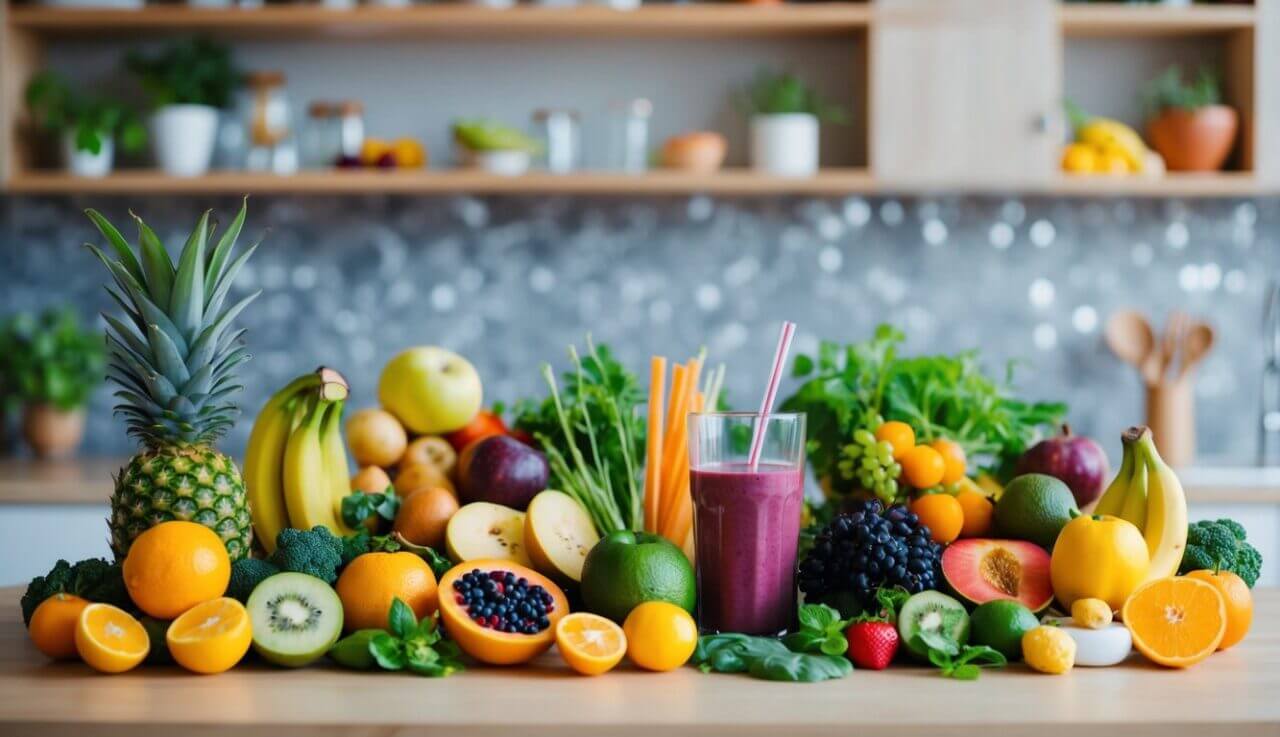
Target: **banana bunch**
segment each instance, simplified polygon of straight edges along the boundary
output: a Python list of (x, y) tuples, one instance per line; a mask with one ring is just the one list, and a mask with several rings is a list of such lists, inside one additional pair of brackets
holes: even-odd
[(1066, 105), (1067, 114), (1075, 133), (1074, 140), (1062, 150), (1062, 170), (1071, 173), (1123, 174), (1163, 174), (1163, 160), (1156, 154), (1148, 149), (1140, 135), (1129, 125), (1113, 119), (1091, 115), (1069, 101)]
[(1150, 565), (1146, 581), (1176, 575), (1185, 549), (1188, 526), (1187, 506), (1182, 485), (1173, 471), (1161, 458), (1156, 449), (1150, 429), (1146, 427), (1134, 427), (1123, 433), (1124, 455), (1119, 473), (1107, 488), (1094, 511), (1095, 514), (1116, 516), (1131, 522), (1142, 532), (1150, 554)]
[(347, 382), (338, 371), (322, 367), (314, 372), (297, 378), (270, 398), (255, 420), (248, 443), (243, 470), (255, 535), (269, 554), (274, 551), (277, 534), (287, 527), (307, 529), (321, 524), (340, 537), (351, 532), (342, 522), (340, 501), (350, 493), (348, 462), (342, 432), (342, 412), (349, 389)]

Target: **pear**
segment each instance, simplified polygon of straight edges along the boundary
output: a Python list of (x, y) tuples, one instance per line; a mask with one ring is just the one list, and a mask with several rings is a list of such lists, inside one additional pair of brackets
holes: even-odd
[(564, 492), (545, 490), (536, 495), (529, 504), (524, 521), (524, 539), (529, 556), (537, 570), (561, 582), (580, 582), (584, 563), (588, 552), (600, 539), (587, 511), (580, 503)]
[(445, 534), (446, 551), (450, 558), (457, 563), (482, 559), (496, 559), (509, 560), (527, 566), (532, 566), (524, 541), (525, 513), (501, 505), (485, 502), (474, 502), (463, 506), (449, 519)]

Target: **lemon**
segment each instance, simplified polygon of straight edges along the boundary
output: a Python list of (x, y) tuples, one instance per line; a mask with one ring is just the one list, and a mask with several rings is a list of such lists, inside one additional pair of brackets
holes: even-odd
[(1042, 625), (1024, 633), (1022, 640), (1023, 659), (1032, 669), (1049, 674), (1063, 674), (1069, 672), (1074, 665), (1077, 647), (1075, 640), (1060, 628), (1053, 626)]
[(648, 601), (634, 608), (627, 617), (623, 625), (627, 646), (627, 656), (638, 666), (648, 670), (661, 672), (672, 670), (681, 666), (692, 656), (698, 640), (698, 628), (692, 616), (681, 607), (664, 601)]

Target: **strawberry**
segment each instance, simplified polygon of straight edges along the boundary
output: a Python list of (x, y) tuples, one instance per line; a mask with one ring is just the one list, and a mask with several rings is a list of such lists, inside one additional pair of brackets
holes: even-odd
[(899, 648), (900, 638), (895, 626), (887, 621), (873, 621), (856, 621), (846, 630), (846, 638), (850, 644), (846, 654), (856, 667), (865, 669), (882, 670), (890, 664)]

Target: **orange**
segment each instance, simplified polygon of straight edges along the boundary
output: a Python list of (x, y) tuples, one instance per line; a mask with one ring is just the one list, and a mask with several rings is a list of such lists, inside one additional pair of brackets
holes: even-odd
[(964, 511), (959, 501), (954, 497), (941, 493), (923, 495), (911, 503), (910, 510), (920, 518), (920, 522), (929, 528), (933, 540), (942, 544), (947, 544), (955, 540), (960, 534), (964, 524)]
[(1225, 650), (1241, 641), (1249, 631), (1253, 617), (1253, 599), (1248, 585), (1235, 573), (1228, 571), (1215, 572), (1208, 570), (1198, 570), (1185, 574), (1189, 577), (1205, 581), (1215, 587), (1223, 597), (1227, 619), (1227, 628), (1222, 641), (1218, 646), (1218, 651)]
[(121, 673), (131, 669), (143, 661), (149, 653), (150, 641), (146, 630), (139, 621), (120, 608), (105, 603), (92, 603), (85, 607), (78, 618), (75, 633), (76, 648), (81, 658), (94, 669), (104, 673)]
[(698, 628), (692, 617), (683, 608), (665, 601), (649, 601), (636, 606), (625, 619), (623, 629), (627, 644), (627, 654), (631, 661), (641, 668), (659, 672), (672, 670), (681, 666), (692, 656), (698, 640)]
[(402, 497), (406, 497), (416, 491), (428, 488), (439, 487), (445, 488), (452, 493), (456, 493), (454, 485), (445, 474), (432, 464), (428, 463), (418, 463), (402, 467), (394, 479), (394, 486), (397, 493)]
[(915, 434), (911, 426), (904, 422), (896, 421), (882, 423), (875, 433), (876, 440), (889, 442), (893, 449), (893, 458), (900, 462), (909, 450), (915, 447)]
[(186, 521), (168, 521), (152, 527), (136, 538), (123, 563), (123, 576), (130, 598), (146, 614), (159, 619), (172, 619), (199, 603), (220, 597), (225, 593), (230, 577), (230, 560), (225, 546), (216, 533), (200, 524)]
[(910, 486), (917, 489), (926, 489), (937, 485), (942, 481), (946, 468), (945, 461), (939, 452), (928, 446), (916, 446), (907, 452), (900, 460), (903, 477)]
[(1134, 591), (1124, 604), (1121, 617), (1130, 630), (1135, 648), (1154, 663), (1170, 667), (1188, 667), (1202, 661), (1214, 652), (1222, 642), (1227, 629), (1227, 613), (1222, 595), (1214, 585), (1198, 578), (1184, 577), (1167, 577), (1147, 582)]
[(967, 469), (967, 461), (965, 452), (959, 444), (947, 439), (937, 439), (928, 445), (940, 454), (944, 461), (944, 473), (940, 483), (947, 484), (954, 484), (964, 477)]
[(178, 664), (191, 671), (203, 674), (215, 674), (229, 670), (245, 656), (252, 642), (252, 629), (249, 616), (243, 605), (235, 599), (225, 597), (204, 602), (190, 609), (171, 623), (166, 634), (166, 644), (171, 655)]
[(607, 672), (617, 665), (627, 650), (627, 639), (623, 629), (611, 620), (595, 614), (580, 612), (567, 615), (556, 624), (555, 635), (558, 650), (565, 661), (573, 670), (583, 675), (597, 675)]
[(408, 552), (377, 552), (360, 555), (347, 566), (339, 577), (335, 588), (342, 602), (344, 611), (344, 627), (349, 631), (361, 629), (385, 629), (389, 626), (388, 615), (394, 599), (398, 598), (405, 602), (419, 619), (431, 615), (438, 607), (436, 579), (431, 569), (418, 555)]
[(384, 469), (376, 466), (364, 466), (351, 479), (350, 486), (352, 491), (362, 491), (368, 493), (382, 493), (392, 486), (391, 478)]
[(994, 507), (990, 500), (982, 494), (974, 491), (966, 490), (954, 496), (963, 511), (963, 522), (959, 537), (984, 537), (991, 531)]
[(63, 593), (59, 593), (48, 598), (34, 609), (28, 628), (29, 636), (38, 650), (48, 657), (54, 659), (74, 659), (78, 656), (75, 640), (75, 634), (78, 618), (89, 602), (79, 597)]
[(417, 545), (439, 548), (444, 542), (445, 531), (449, 520), (459, 509), (458, 501), (451, 492), (441, 487), (432, 487), (413, 492), (403, 501), (394, 521), (394, 531), (398, 532), (410, 542)]

